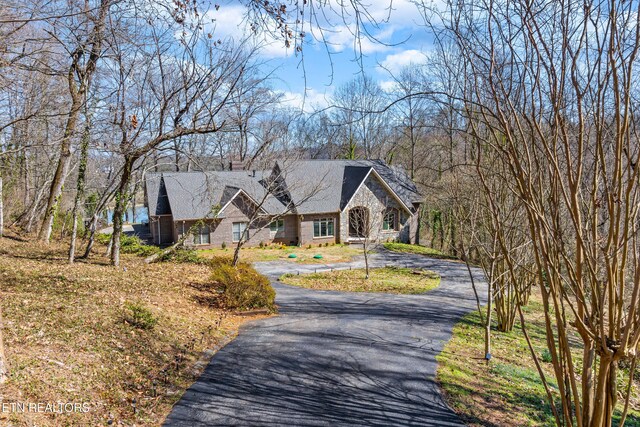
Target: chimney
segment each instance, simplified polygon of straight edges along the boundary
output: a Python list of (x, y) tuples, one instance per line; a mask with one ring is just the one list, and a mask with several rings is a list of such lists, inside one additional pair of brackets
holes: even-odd
[(230, 161), (229, 166), (229, 170), (232, 171), (240, 171), (244, 170), (244, 162), (242, 161), (238, 161), (232, 160), (234, 161)]

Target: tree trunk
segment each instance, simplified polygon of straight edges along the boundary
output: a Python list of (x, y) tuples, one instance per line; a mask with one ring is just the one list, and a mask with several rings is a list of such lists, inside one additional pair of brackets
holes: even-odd
[[(100, 218), (100, 214), (108, 203), (111, 198), (113, 194), (107, 189), (99, 201), (96, 205), (94, 213), (89, 227), (89, 231), (90, 231), (87, 245), (83, 256), (86, 260), (89, 256), (95, 241), (95, 236), (97, 229), (97, 224)], [(109, 251), (107, 257), (110, 253)]]
[(612, 427), (613, 412), (617, 401), (616, 375), (617, 367), (617, 361), (614, 361), (612, 357), (601, 356), (600, 359), (597, 383), (597, 389), (595, 395), (594, 408), (592, 426), (603, 427)]
[(485, 330), (485, 358), (488, 362), (491, 358), (491, 353), (492, 349), (491, 344), (491, 332), (492, 310), (492, 302), (493, 298), (492, 293), (492, 287), (493, 285), (492, 280), (489, 280), (487, 286), (488, 287), (487, 294), (487, 309), (484, 328)]
[(593, 368), (595, 360), (595, 349), (592, 341), (585, 341), (585, 347), (583, 350), (583, 365), (582, 380), (581, 384), (582, 388), (582, 418), (585, 425), (589, 425), (593, 415), (594, 396), (593, 381)]
[(232, 261), (232, 266), (236, 267), (239, 261), (239, 257), (240, 251), (242, 244), (242, 237), (239, 242), (237, 244), (234, 250), (234, 253)]
[(120, 240), (122, 232), (123, 221), (123, 215), (127, 205), (127, 191), (132, 173), (133, 165), (137, 158), (125, 157), (125, 160), (120, 181), (115, 197), (115, 205), (113, 213), (113, 228), (111, 252), (111, 264), (114, 266), (119, 266), (120, 262)]
[(85, 186), (85, 178), (88, 156), (88, 152), (90, 137), (90, 125), (88, 120), (85, 128), (81, 145), (80, 162), (78, 172), (76, 197), (75, 197), (72, 215), (72, 228), (69, 252), (69, 263), (74, 263), (75, 255), (77, 232), (78, 212), (84, 196)]
[(0, 237), (3, 237), (4, 233), (4, 222), (3, 217), (4, 219), (3, 200), (3, 184), (2, 177), (0, 177)]
[(51, 184), (45, 214), (39, 234), (39, 239), (48, 244), (50, 239), (56, 212), (66, 177), (68, 173), (72, 158), (71, 153), (71, 145), (72, 135), (75, 129), (77, 120), (82, 102), (79, 96), (74, 95), (71, 108), (69, 112), (63, 138), (61, 144), (59, 161), (53, 178)]
[(369, 279), (369, 264), (368, 255), (367, 246), (364, 242), (363, 244), (363, 248), (365, 265), (365, 279)]
[(2, 314), (2, 307), (0, 307), (0, 384), (6, 382), (8, 375), (8, 368), (7, 364), (4, 350), (3, 337), (3, 330), (4, 326)]
[(97, 226), (97, 222), (99, 217), (97, 210), (94, 215), (90, 224), (89, 231), (90, 231), (88, 240), (86, 248), (82, 258), (87, 259), (90, 255), (95, 239), (95, 235)]

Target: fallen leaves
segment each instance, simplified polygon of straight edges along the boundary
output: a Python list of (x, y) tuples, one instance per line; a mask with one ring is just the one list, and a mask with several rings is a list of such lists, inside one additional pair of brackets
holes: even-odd
[[(126, 425), (159, 425), (166, 416), (174, 402), (194, 380), (192, 367), (200, 360), (203, 352), (214, 347), (229, 334), (235, 334), (240, 324), (255, 318), (230, 315), (216, 308), (197, 303), (205, 287), (189, 285), (205, 283), (209, 275), (208, 267), (200, 265), (163, 263), (147, 264), (134, 255), (123, 255), (122, 262), (128, 270), (111, 268), (106, 258), (96, 254), (88, 261), (80, 261), (70, 266), (66, 261), (66, 245), (54, 243), (47, 247), (34, 243), (0, 239), (0, 294), (4, 317), (5, 346), (11, 374), (10, 380), (0, 388), (0, 394), (5, 402), (31, 401), (36, 402), (90, 402), (91, 410), (85, 414), (0, 414), (0, 423), (8, 422), (13, 425), (104, 425), (107, 419)], [(123, 322), (121, 315), (125, 302), (132, 299), (144, 302), (161, 319), (151, 331), (135, 329)], [(136, 415), (131, 409), (132, 398), (137, 398)], [(95, 252), (102, 253), (104, 248), (98, 247)]]

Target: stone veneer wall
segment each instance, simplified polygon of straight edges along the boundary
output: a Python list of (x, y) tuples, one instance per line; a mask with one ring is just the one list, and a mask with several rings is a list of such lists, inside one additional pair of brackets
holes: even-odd
[[(376, 242), (384, 242), (398, 239), (404, 242), (409, 242), (410, 238), (411, 217), (381, 183), (375, 176), (370, 175), (352, 198), (343, 212), (340, 216), (340, 242), (348, 242), (349, 238), (349, 210), (354, 207), (363, 206), (369, 210), (369, 217), (372, 222), (372, 235), (370, 240)], [(387, 208), (395, 208), (397, 219), (397, 230), (387, 231), (382, 229), (383, 216)]]

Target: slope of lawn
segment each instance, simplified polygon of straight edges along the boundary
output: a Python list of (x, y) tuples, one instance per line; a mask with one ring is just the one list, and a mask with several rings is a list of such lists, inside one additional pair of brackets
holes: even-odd
[[(274, 244), (261, 247), (243, 247), (240, 252), (240, 259), (248, 263), (281, 260), (293, 263), (308, 264), (335, 263), (338, 262), (347, 262), (352, 260), (354, 256), (363, 255), (362, 247), (339, 244), (300, 247)], [(227, 257), (232, 257), (234, 252), (234, 247), (230, 246), (223, 249), (219, 248), (206, 249), (198, 251), (200, 255), (206, 258), (222, 256)], [(321, 255), (323, 258), (313, 258), (317, 255)], [(295, 257), (289, 257), (293, 253)]]
[[(484, 333), (478, 312), (474, 311), (462, 319), (454, 328), (452, 338), (437, 359), (439, 364), (437, 376), (449, 403), (470, 426), (519, 427), (524, 426), (556, 426), (544, 388), (532, 359), (518, 322), (511, 333), (503, 333), (492, 329), (492, 360), (488, 363), (483, 359), (484, 349)], [(527, 328), (548, 380), (553, 390), (558, 391), (546, 347), (543, 309), (540, 298), (534, 294), (525, 310)], [(629, 426), (640, 426), (640, 375), (636, 374), (635, 389), (631, 404), (632, 408), (625, 424)], [(580, 361), (582, 351), (579, 346), (579, 339), (575, 339), (575, 358)], [(627, 381), (621, 373), (621, 383)], [(624, 385), (620, 384), (621, 392)]]
[(410, 244), (402, 243), (388, 242), (383, 244), (384, 248), (394, 252), (415, 254), (428, 256), (434, 258), (456, 260), (457, 258), (446, 254), (442, 252), (435, 249), (419, 245)]
[(233, 337), (241, 324), (256, 317), (242, 317), (219, 308), (218, 295), (206, 286), (211, 274), (209, 266), (168, 262), (145, 265), (142, 257), (124, 254), (121, 268), (111, 267), (103, 255), (104, 246), (99, 246), (90, 260), (69, 265), (66, 260), (67, 246), (55, 243), (49, 246), (1, 238), (0, 243), (0, 302), (3, 309), (5, 349), (10, 371), (10, 380), (0, 387), (2, 403), (23, 402), (56, 402), (87, 403), (89, 412), (76, 414), (18, 413), (0, 412), (0, 425), (51, 426), (70, 425), (85, 426), (106, 425), (110, 417), (115, 425), (155, 426), (161, 424), (173, 405), (205, 366), (208, 359), (203, 352), (217, 347)]
[(394, 267), (370, 268), (370, 277), (365, 279), (365, 269), (337, 270), (299, 275), (293, 274), (285, 274), (279, 280), (286, 284), (312, 289), (351, 292), (375, 292), (401, 294), (418, 294), (426, 292), (437, 287), (440, 282), (440, 277), (433, 271)]

